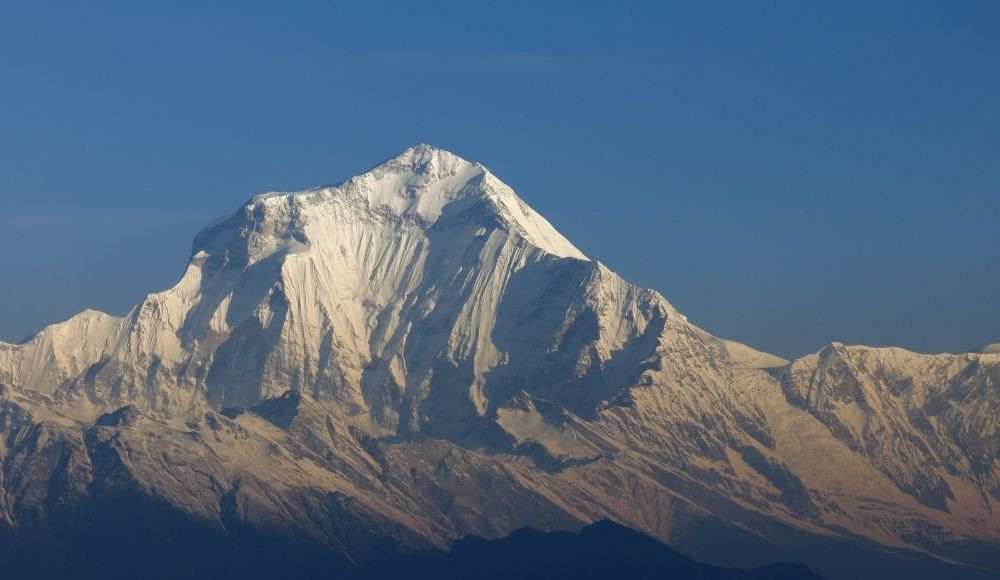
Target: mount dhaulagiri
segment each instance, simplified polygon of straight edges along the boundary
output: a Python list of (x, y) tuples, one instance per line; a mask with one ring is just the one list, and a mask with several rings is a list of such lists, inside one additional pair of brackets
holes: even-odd
[(499, 539), (523, 527), (570, 532), (607, 518), (653, 536), (690, 556), (713, 564), (749, 568), (780, 560), (798, 561), (833, 579), (900, 574), (978, 578), (1000, 574), (1000, 353), (922, 355), (899, 349), (830, 344), (817, 353), (791, 362), (709, 334), (691, 323), (657, 292), (630, 284), (599, 262), (591, 261), (483, 166), (422, 144), (334, 187), (260, 195), (198, 233), (185, 273), (173, 288), (150, 295), (121, 319), (90, 310), (17, 344), (0, 343), (0, 561), (51, 571), (102, 554), (108, 560), (148, 552), (147, 562), (197, 561), (207, 571), (281, 548), (285, 563), (334, 562), (359, 568), (386, 549), (418, 552), (443, 548), (468, 535)]

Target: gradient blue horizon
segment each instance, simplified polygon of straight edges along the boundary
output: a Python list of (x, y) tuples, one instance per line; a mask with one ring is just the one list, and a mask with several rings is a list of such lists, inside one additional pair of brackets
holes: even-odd
[(4, 2), (0, 12), (0, 339), (13, 341), (89, 307), (121, 315), (147, 294), (171, 286), (184, 267), (196, 231), (260, 191), (301, 189), (342, 180), (420, 141), (484, 163), (586, 253), (636, 283), (655, 288), (697, 324), (712, 332), (787, 357), (813, 352), (829, 341), (898, 346), (922, 352), (964, 351), (1000, 339), (1000, 3), (844, 2), (826, 4), (790, 2), (665, 3), (529, 2), (482, 3), (184, 2)]

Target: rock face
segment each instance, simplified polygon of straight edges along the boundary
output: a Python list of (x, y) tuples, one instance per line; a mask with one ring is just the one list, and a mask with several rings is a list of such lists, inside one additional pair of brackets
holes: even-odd
[(896, 349), (832, 345), (792, 363), (710, 334), (687, 321), (658, 293), (629, 284), (600, 263), (588, 259), (484, 167), (422, 144), (336, 187), (256, 196), (233, 215), (210, 225), (196, 237), (190, 262), (177, 286), (148, 297), (121, 320), (92, 311), (45, 329), (20, 345), (0, 344), (0, 529), (0, 535), (52, 534), (119, 495), (141, 498), (214, 530), (246, 529), (309, 540), (350, 560), (361, 559), (387, 537), (411, 547), (443, 546), (468, 533), (497, 538), (525, 525), (544, 530), (572, 530), (607, 517), (655, 536), (696, 557), (727, 565), (757, 565), (776, 559), (797, 559), (828, 575), (855, 576), (861, 561), (975, 575), (973, 568), (1000, 569), (1000, 354), (922, 355)]

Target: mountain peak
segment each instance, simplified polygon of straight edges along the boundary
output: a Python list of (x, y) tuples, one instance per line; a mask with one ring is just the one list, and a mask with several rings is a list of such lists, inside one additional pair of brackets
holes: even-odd
[(409, 148), (375, 168), (387, 166), (409, 168), (414, 173), (425, 175), (437, 173), (443, 170), (453, 170), (464, 165), (478, 166), (446, 150), (425, 143), (421, 143)]
[(468, 161), (450, 152), (425, 144), (418, 144), (360, 174), (338, 184), (296, 192), (270, 192), (255, 196), (233, 215), (211, 223), (196, 238), (192, 256), (202, 263), (206, 259), (197, 255), (203, 251), (208, 255), (243, 255), (250, 264), (282, 251), (299, 252), (308, 244), (332, 236), (347, 235), (344, 225), (363, 223), (387, 229), (386, 238), (402, 239), (401, 222), (416, 225), (418, 230), (425, 230), (446, 219), (482, 230), (478, 235), (497, 227), (549, 254), (585, 260), (585, 256), (541, 216), (532, 209), (508, 186), (493, 175), (481, 164)]
[(509, 228), (516, 230), (531, 243), (555, 255), (585, 259), (584, 255), (529, 206), (510, 188), (480, 163), (468, 161), (446, 150), (422, 143), (411, 147), (362, 174), (347, 180), (336, 187), (320, 189), (333, 197), (345, 195), (361, 200), (367, 208), (429, 223), (438, 221), (450, 205), (461, 204), (462, 208), (485, 201)]
[(452, 153), (426, 144), (418, 144), (379, 164), (362, 174), (351, 178), (334, 188), (320, 188), (334, 194), (359, 195), (367, 199), (369, 207), (380, 207), (402, 216), (420, 217), (430, 222), (435, 221), (445, 206), (457, 200), (473, 197), (490, 197), (482, 186), (488, 172), (482, 165), (467, 161)]

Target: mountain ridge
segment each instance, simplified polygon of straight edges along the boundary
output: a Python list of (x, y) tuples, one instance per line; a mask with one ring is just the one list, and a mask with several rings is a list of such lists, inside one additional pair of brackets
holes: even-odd
[[(335, 548), (350, 558), (383, 535), (413, 546), (443, 544), (470, 533), (497, 538), (521, 527), (566, 531), (608, 517), (695, 552), (694, 530), (718, 520), (741, 542), (752, 542), (738, 529), (781, 549), (768, 560), (787, 559), (799, 545), (850, 540), (1000, 571), (992, 548), (1000, 544), (1000, 425), (1000, 355), (929, 355), (832, 343), (817, 353), (790, 362), (712, 335), (692, 324), (657, 292), (630, 284), (598, 261), (589, 260), (483, 167), (426, 145), (413, 148), (338, 186), (255, 196), (230, 216), (213, 222), (196, 236), (188, 266), (175, 287), (150, 295), (121, 319), (92, 312), (49, 327), (20, 345), (0, 344), (2, 520), (14, 530), (36, 521), (50, 525), (60, 508), (95, 501), (94, 490), (130, 488), (218, 527), (276, 528)], [(710, 556), (717, 563), (749, 566), (766, 563), (738, 550)], [(821, 573), (836, 568), (815, 549), (801, 556)], [(368, 531), (352, 538), (344, 521)]]

